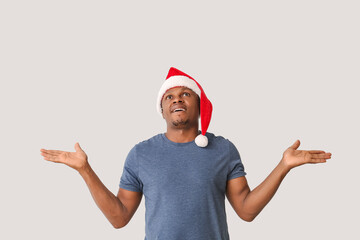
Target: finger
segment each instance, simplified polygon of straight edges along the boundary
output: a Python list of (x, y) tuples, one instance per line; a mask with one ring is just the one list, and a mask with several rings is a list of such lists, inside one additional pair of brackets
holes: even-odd
[(48, 158), (52, 157), (53, 158), (57, 157), (57, 155), (55, 155), (47, 153), (41, 153), (41, 155)]
[(325, 153), (325, 151), (319, 150), (309, 150), (307, 151), (313, 154), (320, 153)]
[(39, 150), (41, 151), (59, 151), (61, 150), (57, 150), (43, 149), (43, 148)]
[(324, 158), (326, 159), (331, 158), (331, 153), (322, 153), (320, 154), (312, 154), (311, 157), (313, 159), (317, 159)]
[(45, 150), (41, 152), (46, 153), (52, 155), (58, 155), (62, 153), (63, 153), (63, 151), (57, 150)]
[(50, 151), (51, 152), (44, 153), (46, 152), (44, 152), (40, 154), (46, 157), (52, 157), (60, 159), (62, 155), (66, 155), (66, 152), (57, 153), (57, 152), (54, 153)]
[(288, 148), (291, 148), (295, 150), (300, 146), (300, 140), (296, 140), (294, 144)]
[(48, 155), (49, 156), (44, 156), (44, 160), (55, 162), (59, 163), (60, 161), (58, 160), (60, 159), (54, 156)]
[(40, 154), (45, 157), (49, 156), (50, 154), (43, 152)]
[(51, 154), (58, 153), (59, 153), (59, 154), (65, 151), (57, 150), (48, 150), (46, 151), (53, 153)]
[(79, 152), (83, 151), (81, 148), (79, 143), (77, 141), (77, 144), (76, 142), (74, 147), (76, 151), (77, 152), (81, 151)]
[(327, 162), (327, 159), (321, 158), (319, 159), (310, 159), (312, 160), (308, 163), (314, 164), (319, 163), (323, 163)]

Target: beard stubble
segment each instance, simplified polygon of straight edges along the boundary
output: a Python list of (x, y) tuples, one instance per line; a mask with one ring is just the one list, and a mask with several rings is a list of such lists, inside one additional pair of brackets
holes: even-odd
[(183, 121), (185, 120), (177, 120), (172, 122), (173, 126), (177, 126), (175, 127), (187, 125), (189, 121), (187, 120)]

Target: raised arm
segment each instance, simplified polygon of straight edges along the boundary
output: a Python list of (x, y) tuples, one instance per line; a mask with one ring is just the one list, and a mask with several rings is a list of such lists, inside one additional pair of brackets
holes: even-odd
[(116, 228), (124, 227), (130, 220), (140, 204), (142, 196), (142, 192), (134, 192), (123, 189), (120, 188), (117, 196), (107, 189), (92, 169), (88, 162), (86, 153), (81, 149), (79, 143), (75, 143), (75, 148), (76, 152), (68, 152), (56, 150), (51, 150), (41, 149), (41, 154), (45, 160), (65, 164), (78, 171), (85, 181), (95, 202), (100, 209), (112, 225)]
[(252, 221), (261, 211), (271, 199), (273, 197), (284, 178), (290, 170), (298, 166), (308, 163), (324, 163), (327, 159), (331, 158), (331, 153), (326, 153), (321, 150), (313, 150), (309, 151), (296, 149), (300, 146), (300, 141), (298, 140), (284, 152), (283, 157), (278, 165), (260, 185), (251, 191), (248, 185), (245, 177), (241, 177), (229, 180), (227, 183), (226, 195), (230, 203), (239, 217), (246, 221)]

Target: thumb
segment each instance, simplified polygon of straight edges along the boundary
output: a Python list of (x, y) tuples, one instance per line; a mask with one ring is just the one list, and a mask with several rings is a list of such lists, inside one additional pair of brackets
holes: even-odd
[(290, 148), (294, 150), (296, 150), (300, 145), (300, 140), (296, 140), (294, 144), (293, 145), (288, 148)]
[(80, 146), (78, 142), (77, 142), (74, 147), (75, 147), (76, 152), (83, 151)]

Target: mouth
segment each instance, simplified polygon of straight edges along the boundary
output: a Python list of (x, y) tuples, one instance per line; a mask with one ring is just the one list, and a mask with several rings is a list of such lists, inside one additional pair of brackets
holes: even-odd
[(180, 112), (184, 112), (187, 110), (183, 108), (177, 108), (173, 110), (172, 113)]

